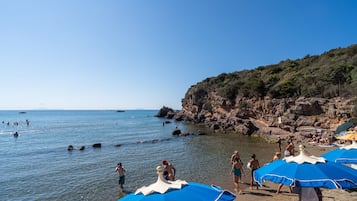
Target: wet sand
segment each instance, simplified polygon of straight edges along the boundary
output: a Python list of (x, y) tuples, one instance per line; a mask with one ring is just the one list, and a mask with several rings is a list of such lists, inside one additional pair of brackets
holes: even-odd
[[(241, 184), (240, 187), (242, 190), (242, 194), (237, 194), (233, 189), (233, 184), (229, 185), (230, 184), (226, 184), (231, 187), (227, 189), (236, 194), (237, 195), (236, 201), (256, 201), (260, 200), (269, 201), (287, 201), (285, 200), (298, 201), (299, 199), (299, 195), (294, 193), (290, 193), (288, 187), (286, 186), (283, 187), (280, 194), (276, 194), (276, 190), (279, 185), (268, 181), (263, 184), (265, 185), (257, 190), (255, 188), (251, 191), (249, 184), (249, 176), (245, 175), (243, 178), (244, 184)], [(350, 192), (346, 190), (330, 189), (321, 189), (323, 197), (323, 201), (338, 201), (357, 200), (357, 192)], [(329, 150), (336, 148), (337, 147), (327, 148), (322, 148), (316, 145), (304, 144), (306, 147), (306, 151), (312, 155), (319, 156)]]

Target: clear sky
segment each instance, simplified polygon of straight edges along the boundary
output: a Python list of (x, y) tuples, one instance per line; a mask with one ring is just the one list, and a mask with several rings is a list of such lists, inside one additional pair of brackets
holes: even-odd
[(0, 0), (0, 109), (160, 109), (163, 105), (176, 109), (181, 109), (181, 101), (189, 87), (209, 77), (275, 63), (288, 59), (296, 59), (309, 55), (317, 55), (333, 48), (344, 47), (357, 43), (357, 1), (351, 0)]

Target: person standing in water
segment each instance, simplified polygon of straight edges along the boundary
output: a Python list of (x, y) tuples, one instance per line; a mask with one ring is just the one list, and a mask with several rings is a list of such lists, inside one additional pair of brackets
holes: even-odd
[(163, 175), (166, 180), (170, 180), (173, 181), (175, 180), (176, 170), (174, 166), (170, 163), (165, 160), (162, 161), (163, 169)]
[(124, 167), (123, 167), (121, 162), (120, 161), (117, 165), (116, 169), (114, 170), (118, 173), (119, 177), (119, 181), (118, 184), (119, 182), (121, 192), (123, 192), (124, 188), (124, 186), (123, 186), (125, 183), (125, 173), (126, 171)]

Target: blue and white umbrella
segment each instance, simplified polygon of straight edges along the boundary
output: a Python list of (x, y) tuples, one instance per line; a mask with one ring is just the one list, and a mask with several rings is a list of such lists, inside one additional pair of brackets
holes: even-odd
[(335, 149), (325, 153), (326, 154), (321, 155), (321, 157), (323, 157), (330, 161), (338, 163), (351, 164), (357, 164), (357, 143), (353, 140), (351, 145), (349, 145)]
[(261, 186), (264, 180), (268, 180), (276, 183), (280, 183), (288, 186), (308, 188), (311, 187), (319, 188), (342, 189), (354, 188), (357, 187), (357, 170), (353, 169), (349, 167), (325, 160), (325, 158), (305, 155), (302, 144), (300, 147), (300, 155), (296, 156), (285, 157), (284, 159), (274, 161), (254, 171), (254, 178)]
[(162, 171), (161, 167), (158, 167), (157, 170), (159, 176), (157, 182), (148, 186), (141, 187), (134, 193), (132, 193), (118, 200), (121, 201), (233, 201), (236, 197), (234, 194), (228, 191), (224, 190), (219, 187), (213, 186), (192, 182), (188, 182), (180, 180), (172, 181), (168, 181), (164, 179), (162, 175)]

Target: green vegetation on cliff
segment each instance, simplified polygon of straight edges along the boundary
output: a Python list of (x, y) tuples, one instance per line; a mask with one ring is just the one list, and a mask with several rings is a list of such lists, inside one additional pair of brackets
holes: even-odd
[(229, 100), (234, 104), (235, 99), (239, 96), (248, 98), (269, 96), (272, 98), (283, 98), (304, 96), (305, 97), (316, 97), (331, 98), (339, 96), (344, 97), (357, 96), (357, 44), (344, 48), (333, 49), (318, 56), (314, 56), (306, 55), (303, 59), (292, 60), (288, 59), (277, 64), (258, 67), (252, 70), (247, 70), (230, 73), (224, 73), (214, 77), (208, 78), (198, 83), (190, 88), (186, 95), (187, 96), (193, 93), (198, 102), (206, 102), (205, 98), (208, 92), (216, 91), (220, 96)]

